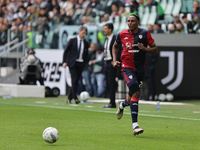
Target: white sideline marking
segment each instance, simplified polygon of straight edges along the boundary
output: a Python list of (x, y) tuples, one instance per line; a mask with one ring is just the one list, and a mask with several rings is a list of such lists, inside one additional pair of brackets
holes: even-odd
[[(160, 105), (190, 105), (188, 104), (176, 102), (164, 102), (160, 101)], [(110, 100), (108, 99), (103, 99), (101, 100), (87, 100), (87, 102), (92, 103), (109, 103)], [(139, 104), (146, 104), (157, 105), (157, 101), (151, 101), (139, 100)], [(123, 101), (121, 100), (116, 100), (116, 104), (117, 103), (120, 101)]]
[(42, 104), (47, 103), (44, 101), (35, 101), (35, 103)]
[[(38, 105), (26, 104), (22, 104), (8, 103), (0, 102), (0, 104), (16, 105), (24, 106), (39, 107), (49, 108), (64, 109), (79, 110), (89, 111), (94, 112), (111, 113), (115, 114), (116, 112), (107, 111), (95, 110), (87, 109), (83, 109), (76, 107), (77, 108), (73, 107), (68, 107), (54, 106)], [(158, 115), (144, 114), (140, 114), (140, 113), (137, 115), (144, 116), (154, 117), (163, 118), (169, 118), (174, 119), (189, 120), (196, 121), (200, 121), (200, 119), (192, 118), (176, 117), (166, 116)], [(130, 115), (130, 113), (123, 113), (126, 114)], [(71, 104), (70, 104), (71, 106), (73, 105)]]

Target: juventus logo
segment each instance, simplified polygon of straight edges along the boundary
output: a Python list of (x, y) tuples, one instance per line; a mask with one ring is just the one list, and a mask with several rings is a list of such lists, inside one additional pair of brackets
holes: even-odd
[[(168, 57), (168, 75), (162, 79), (161, 78), (161, 83), (164, 85), (168, 83), (173, 80), (175, 73), (175, 52), (173, 51), (161, 51), (160, 53), (160, 57)], [(168, 90), (172, 91), (178, 87), (181, 83), (183, 79), (184, 65), (184, 53), (182, 51), (178, 51), (177, 54), (177, 75), (175, 81), (169, 85), (167, 87)]]

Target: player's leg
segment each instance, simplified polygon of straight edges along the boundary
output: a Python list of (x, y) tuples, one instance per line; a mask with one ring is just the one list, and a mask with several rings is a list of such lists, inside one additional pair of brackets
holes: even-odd
[[(132, 93), (130, 96), (130, 91), (127, 97), (126, 97), (124, 101), (120, 101), (119, 104), (119, 106), (116, 114), (117, 118), (117, 119), (121, 119), (123, 115), (123, 111), (126, 106), (130, 106), (130, 102), (132, 95)], [(122, 75), (127, 85), (129, 86), (132, 82), (131, 82), (133, 78), (133, 70), (129, 68), (126, 68), (122, 70)]]
[(133, 127), (133, 134), (135, 135), (139, 135), (137, 134), (143, 133), (144, 130), (139, 127), (138, 120), (138, 105), (140, 94), (140, 87), (141, 89), (140, 85), (135, 83), (136, 84), (131, 85), (129, 89), (130, 89), (129, 92), (130, 95), (132, 95), (130, 103), (130, 107), (132, 119)]

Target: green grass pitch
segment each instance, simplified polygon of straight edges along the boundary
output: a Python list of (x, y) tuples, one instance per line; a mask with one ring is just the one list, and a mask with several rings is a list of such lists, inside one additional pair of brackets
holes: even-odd
[[(0, 150), (80, 150), (158, 150), (200, 150), (200, 101), (181, 101), (184, 105), (161, 105), (160, 112), (156, 112), (156, 105), (139, 104), (139, 116), (138, 118), (140, 127), (144, 129), (144, 133), (137, 136), (133, 136), (130, 112), (129, 106), (125, 109), (123, 118), (120, 120), (116, 120), (116, 109), (102, 109), (102, 103), (84, 103), (67, 105), (65, 100), (67, 96), (60, 96), (57, 98), (18, 98), (4, 99), (0, 98), (0, 134), (1, 138), (0, 143)], [(56, 127), (59, 132), (59, 138), (57, 142), (52, 144), (46, 143), (42, 138), (42, 134), (43, 130), (50, 126)]]

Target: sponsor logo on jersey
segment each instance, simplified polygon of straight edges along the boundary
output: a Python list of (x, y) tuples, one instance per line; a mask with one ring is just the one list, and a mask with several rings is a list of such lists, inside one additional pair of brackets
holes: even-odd
[(127, 37), (124, 38), (125, 40), (129, 38)]
[(128, 50), (128, 52), (134, 53), (132, 52), (137, 53), (141, 50)]

